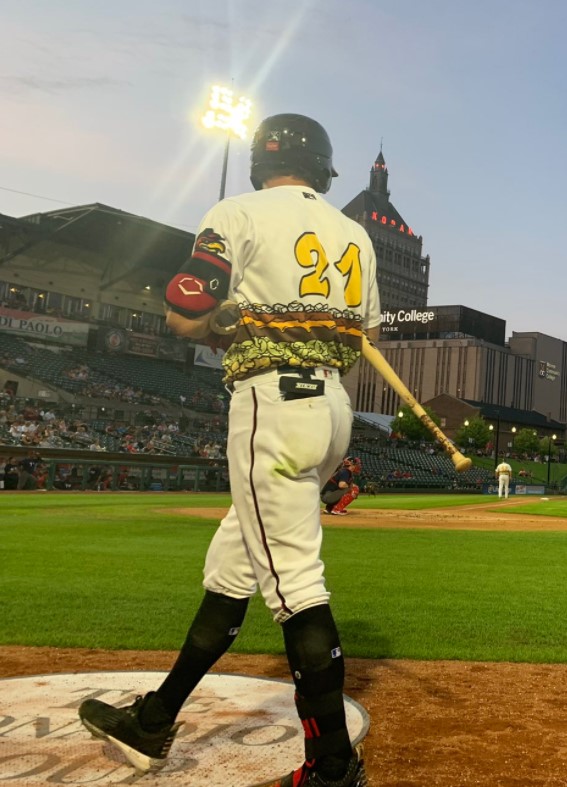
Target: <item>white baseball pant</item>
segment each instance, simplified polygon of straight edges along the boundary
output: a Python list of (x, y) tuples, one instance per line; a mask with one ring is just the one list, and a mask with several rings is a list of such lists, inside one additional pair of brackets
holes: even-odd
[(325, 395), (285, 401), (279, 389), (280, 376), (275, 369), (235, 383), (229, 411), (229, 433), (227, 449), (233, 505), (215, 533), (207, 554), (204, 572), (204, 588), (238, 598), (251, 597), (259, 587), (267, 605), (278, 622), (282, 622), (299, 611), (328, 601), (330, 594), (325, 587), (324, 566), (320, 558), (322, 535), (320, 513), (320, 490), (347, 451), (353, 418), (349, 398), (341, 383), (337, 370), (319, 367), (312, 374), (325, 382)]

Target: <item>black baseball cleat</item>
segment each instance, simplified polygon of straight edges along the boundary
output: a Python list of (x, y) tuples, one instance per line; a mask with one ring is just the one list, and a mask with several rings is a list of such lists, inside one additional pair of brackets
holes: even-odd
[(258, 786), (262, 787), (370, 787), (364, 765), (362, 746), (357, 746), (349, 763), (346, 774), (340, 780), (331, 780), (323, 778), (316, 770), (313, 762), (306, 762), (298, 769), (281, 779)]
[(140, 721), (140, 714), (147, 702), (156, 692), (151, 692), (143, 697), (139, 695), (132, 705), (118, 708), (95, 699), (84, 700), (79, 709), (79, 716), (84, 726), (96, 737), (107, 740), (119, 749), (134, 768), (143, 773), (163, 767), (176, 734), (183, 722), (173, 724), (166, 722), (151, 731), (142, 728)]

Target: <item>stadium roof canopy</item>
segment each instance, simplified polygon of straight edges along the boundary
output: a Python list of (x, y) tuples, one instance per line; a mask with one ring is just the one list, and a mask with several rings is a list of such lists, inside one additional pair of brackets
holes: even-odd
[(55, 266), (60, 270), (66, 261), (97, 270), (101, 289), (108, 288), (126, 278), (139, 278), (161, 286), (176, 273), (190, 252), (195, 238), (194, 234), (101, 204), (94, 204), (64, 208), (17, 218), (0, 214), (0, 265), (17, 260), (20, 255), (33, 260), (43, 267)]
[(539, 427), (547, 429), (554, 429), (562, 433), (566, 425), (545, 416), (545, 415), (536, 411), (526, 411), (515, 408), (480, 402), (472, 400), (463, 400), (468, 404), (479, 409), (481, 416), (486, 419), (493, 420), (499, 420), (506, 423), (516, 423), (520, 426), (529, 427)]
[(355, 412), (354, 414), (359, 422), (370, 425), (389, 435), (392, 431), (391, 424), (395, 417), (395, 416), (369, 412)]

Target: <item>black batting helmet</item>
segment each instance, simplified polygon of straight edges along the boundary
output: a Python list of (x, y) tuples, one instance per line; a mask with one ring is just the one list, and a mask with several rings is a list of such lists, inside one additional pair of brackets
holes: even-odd
[(332, 179), (338, 175), (332, 165), (332, 147), (327, 131), (316, 121), (303, 115), (293, 114), (280, 114), (266, 118), (256, 130), (251, 147), (251, 182), (256, 190), (260, 190), (267, 178), (279, 175), (295, 175), (304, 179), (318, 192), (325, 193), (329, 190)]

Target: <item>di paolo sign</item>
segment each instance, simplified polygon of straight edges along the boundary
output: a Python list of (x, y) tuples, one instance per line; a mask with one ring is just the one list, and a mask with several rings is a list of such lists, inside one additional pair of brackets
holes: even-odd
[(411, 309), (401, 309), (394, 311), (384, 311), (381, 315), (381, 333), (390, 332), (395, 333), (401, 331), (421, 330), (436, 318), (436, 312), (431, 309), (420, 310), (415, 308)]

